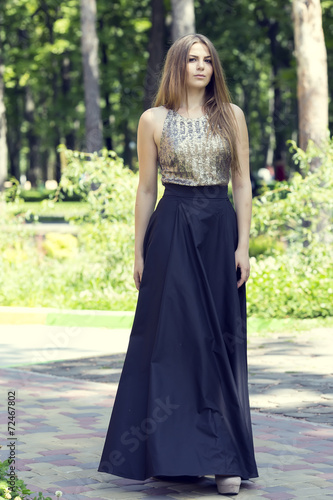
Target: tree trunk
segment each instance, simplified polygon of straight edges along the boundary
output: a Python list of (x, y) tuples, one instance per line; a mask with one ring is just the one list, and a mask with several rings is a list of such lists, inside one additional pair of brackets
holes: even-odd
[(8, 123), (7, 144), (8, 145), (9, 167), (10, 176), (12, 176), (19, 180), (21, 175), (20, 170), (20, 154), (22, 146), (22, 135), (21, 131), (22, 113), (24, 98), (24, 90), (19, 85), (18, 80), (15, 81), (15, 86), (12, 90), (15, 97), (12, 101), (11, 119)]
[(27, 131), (26, 136), (28, 143), (28, 147), (29, 151), (28, 156), (28, 163), (27, 178), (31, 183), (32, 186), (37, 186), (37, 182), (41, 176), (40, 160), (39, 147), (39, 138), (35, 132), (34, 128), (35, 122), (34, 114), (35, 110), (35, 104), (32, 96), (31, 89), (28, 84), (25, 88), (25, 118), (28, 123)]
[(180, 37), (187, 34), (195, 34), (195, 19), (194, 0), (171, 0), (172, 8), (172, 40), (174, 41)]
[[(262, 6), (258, 5), (255, 12), (257, 23), (266, 30), (270, 42), (272, 74), (271, 78), (272, 82), (273, 99), (269, 99), (269, 115), (272, 119), (273, 125), (269, 138), (269, 144), (266, 156), (266, 164), (270, 165), (274, 164), (282, 158), (285, 152), (286, 146), (286, 130), (285, 123), (283, 119), (283, 105), (279, 79), (279, 73), (282, 67), (290, 67), (290, 61), (286, 54), (281, 58), (282, 46), (277, 37), (281, 31), (280, 24), (277, 20), (268, 16)], [(265, 137), (265, 131), (263, 131), (263, 137)]]
[(122, 123), (122, 129), (124, 136), (124, 147), (123, 156), (124, 164), (130, 168), (133, 171), (132, 152), (130, 145), (131, 137), (130, 131), (128, 125), (128, 120), (124, 120)]
[[(32, 186), (36, 187), (41, 176), (40, 155), (39, 147), (40, 141), (40, 137), (35, 132), (35, 103), (31, 88), (29, 81), (24, 88), (24, 118), (27, 122), (25, 136), (28, 144), (27, 163), (26, 178), (30, 181)], [(19, 47), (25, 51), (29, 44), (29, 36), (26, 29), (18, 29)]]
[[(55, 131), (55, 142), (56, 160), (55, 162), (53, 175), (49, 178), (51, 179), (55, 178), (55, 179), (59, 184), (61, 177), (61, 164), (60, 153), (56, 152), (59, 145), (62, 141), (61, 140), (60, 131), (58, 127)], [(68, 147), (67, 144), (66, 147)]]
[(328, 117), (328, 88), (327, 65), (327, 57), (323, 31), (322, 28), (322, 18), (320, 0), (293, 0), (294, 33), (295, 41), (295, 48), (297, 63), (297, 69), (298, 85), (297, 89), (299, 122), (299, 144), (302, 149), (306, 150), (309, 138), (319, 145), (327, 139)]
[[(69, 55), (65, 54), (64, 53), (64, 57), (62, 61), (61, 71), (62, 79), (62, 91), (66, 103), (70, 102), (71, 79), (70, 75), (71, 67), (71, 61)], [(67, 148), (71, 150), (75, 149), (75, 132), (72, 126), (68, 132), (66, 129), (65, 138), (65, 143)]]
[(104, 94), (105, 104), (105, 108), (106, 118), (103, 122), (103, 129), (105, 130), (106, 127), (106, 134), (105, 141), (106, 147), (109, 151), (113, 149), (113, 145), (111, 127), (110, 118), (112, 113), (111, 104), (108, 91), (107, 90)]
[(102, 128), (100, 106), (99, 75), (98, 66), (98, 39), (96, 31), (96, 0), (81, 0), (81, 29), (82, 33), (81, 40), (81, 46), (83, 61), (84, 84), (85, 102), (86, 148), (88, 152), (93, 152), (98, 151), (102, 148), (103, 144)]
[(164, 34), (165, 30), (164, 17), (164, 0), (151, 0), (152, 10), (152, 25), (148, 49), (149, 53), (149, 57), (144, 87), (145, 92), (144, 101), (144, 108), (145, 110), (151, 107), (155, 95), (157, 90), (159, 73), (163, 62), (164, 52)]
[(269, 163), (271, 164), (281, 157), (285, 149), (285, 141), (286, 141), (284, 124), (280, 117), (282, 116), (282, 101), (281, 96), (280, 83), (278, 80), (278, 76), (280, 68), (280, 63), (277, 52), (278, 46), (277, 37), (280, 31), (279, 23), (275, 21), (273, 22), (269, 22), (268, 36), (270, 40), (273, 81), (273, 87), (274, 95), (272, 115), (275, 140), (274, 158)]
[[(111, 126), (110, 118), (112, 114), (112, 110), (111, 106), (110, 97), (109, 85), (108, 84), (105, 90), (104, 88), (104, 94), (105, 104), (102, 115), (103, 117), (103, 124), (104, 138), (106, 147), (109, 151), (113, 149), (112, 133)], [(105, 74), (107, 74), (107, 70), (109, 62), (108, 53), (108, 47), (106, 43), (102, 42), (101, 47), (101, 62), (104, 68)], [(104, 20), (102, 16), (99, 22), (99, 26), (100, 32), (103, 32), (104, 26)]]
[[(0, 190), (2, 190), (4, 182), (7, 179), (8, 165), (7, 135), (6, 110), (4, 100), (4, 95), (5, 89), (3, 77), (4, 71), (4, 65), (2, 53), (2, 46), (0, 45)], [(1, 36), (0, 38), (0, 43), (1, 45)]]

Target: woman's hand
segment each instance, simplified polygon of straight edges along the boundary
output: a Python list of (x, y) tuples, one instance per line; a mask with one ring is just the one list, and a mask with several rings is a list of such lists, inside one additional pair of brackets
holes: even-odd
[(236, 271), (237, 273), (237, 268), (240, 268), (241, 276), (239, 280), (237, 282), (237, 286), (238, 288), (244, 284), (246, 281), (247, 283), (250, 273), (250, 267), (249, 254), (247, 250), (238, 247), (235, 253), (235, 259)]
[(134, 266), (134, 271), (133, 276), (137, 290), (139, 290), (141, 282), (144, 265), (144, 262), (143, 257), (135, 257)]

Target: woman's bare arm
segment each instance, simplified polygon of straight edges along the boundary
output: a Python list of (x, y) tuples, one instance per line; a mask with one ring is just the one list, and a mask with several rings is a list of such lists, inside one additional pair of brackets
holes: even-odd
[(143, 269), (143, 242), (148, 223), (155, 206), (157, 198), (157, 148), (154, 139), (155, 122), (154, 111), (150, 109), (142, 114), (139, 121), (137, 136), (137, 146), (139, 165), (139, 182), (137, 190), (135, 206), (135, 247), (134, 278), (136, 287), (139, 291)]
[(240, 172), (236, 174), (232, 173), (232, 186), (233, 196), (237, 218), (238, 232), (238, 246), (235, 255), (235, 265), (241, 269), (241, 277), (237, 284), (238, 288), (247, 281), (250, 272), (249, 251), (249, 239), (252, 210), (252, 190), (250, 177), (249, 156), (249, 144), (247, 127), (243, 111), (237, 106), (233, 105), (233, 109), (235, 114), (239, 130), (239, 137), (237, 143), (237, 150), (240, 166)]

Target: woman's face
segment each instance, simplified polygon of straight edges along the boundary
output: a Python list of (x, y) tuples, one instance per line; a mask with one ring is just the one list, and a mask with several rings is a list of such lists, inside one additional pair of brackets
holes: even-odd
[(211, 56), (207, 47), (204, 43), (196, 42), (192, 46), (189, 52), (187, 65), (186, 69), (187, 77), (187, 88), (196, 88), (198, 89), (206, 87), (210, 81), (213, 73), (213, 69), (212, 65)]

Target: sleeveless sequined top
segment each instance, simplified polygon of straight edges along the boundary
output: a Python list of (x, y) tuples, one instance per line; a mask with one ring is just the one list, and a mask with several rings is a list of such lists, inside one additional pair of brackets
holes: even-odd
[(171, 183), (193, 186), (206, 185), (228, 185), (230, 174), (231, 155), (228, 140), (222, 139), (219, 135), (207, 134), (208, 126), (208, 117), (204, 115), (198, 118), (187, 118), (182, 116), (174, 110), (169, 109), (164, 122), (160, 143), (160, 148), (158, 156), (158, 160), (161, 171), (161, 178), (162, 184)]

